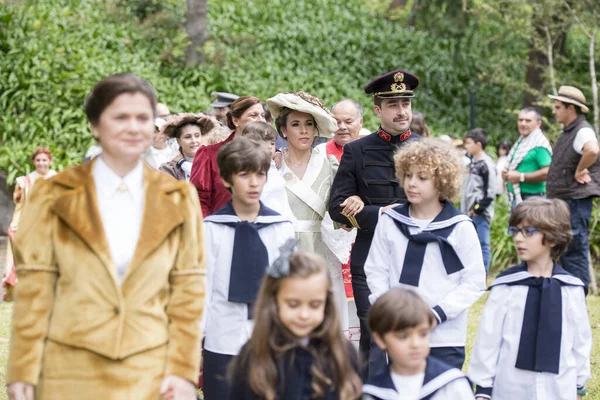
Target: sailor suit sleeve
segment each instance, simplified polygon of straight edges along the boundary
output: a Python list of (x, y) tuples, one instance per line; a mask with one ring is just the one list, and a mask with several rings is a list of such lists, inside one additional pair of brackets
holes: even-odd
[(472, 387), (471, 386), (466, 378), (462, 378), (460, 379), (456, 379), (450, 382), (441, 389), (437, 391), (431, 399), (432, 400), (461, 399), (459, 400), (474, 400), (475, 398)]
[(215, 228), (219, 226), (210, 222), (206, 222), (204, 225), (205, 232), (204, 237), (204, 247), (206, 254), (206, 290), (205, 307), (201, 324), (201, 330), (205, 335), (206, 321), (211, 304), (214, 284), (214, 274), (216, 266), (217, 255), (218, 247), (213, 239), (216, 235)]
[(371, 293), (369, 296), (369, 301), (372, 304), (382, 295), (390, 289), (390, 267), (392, 263), (391, 245), (387, 243), (387, 232), (395, 228), (392, 218), (383, 214), (380, 222), (376, 227), (372, 243), (366, 260), (364, 266), (368, 286)]
[(492, 394), (492, 390), (497, 372), (504, 322), (506, 317), (508, 300), (510, 296), (510, 287), (506, 285), (500, 285), (492, 288), (488, 298), (479, 324), (479, 328), (468, 369), (468, 376), (471, 381), (476, 384), (476, 397), (491, 398)]
[(470, 307), (485, 293), (486, 285), (486, 274), (483, 262), (482, 254), (476, 231), (473, 225), (470, 221), (458, 223), (451, 236), (456, 237), (454, 247), (456, 252), (463, 265), (464, 269), (459, 272), (460, 276), (460, 282), (458, 286), (447, 294), (433, 309), (435, 315), (439, 323), (455, 318)]
[(333, 221), (360, 229), (364, 229), (373, 231), (378, 222), (380, 206), (371, 205), (365, 204), (363, 210), (354, 217), (352, 221), (341, 214), (342, 207), (340, 205), (349, 197), (355, 195), (359, 195), (357, 184), (358, 179), (353, 151), (353, 147), (349, 144), (344, 147), (344, 152), (332, 186), (332, 190), (331, 201), (329, 211)]
[(579, 287), (569, 287), (566, 291), (568, 294), (569, 307), (568, 316), (569, 321), (568, 325), (573, 328), (575, 332), (574, 336), (573, 351), (576, 364), (577, 376), (577, 388), (580, 389), (585, 386), (590, 377), (590, 359), (592, 343), (592, 336), (589, 318), (587, 312), (584, 291)]

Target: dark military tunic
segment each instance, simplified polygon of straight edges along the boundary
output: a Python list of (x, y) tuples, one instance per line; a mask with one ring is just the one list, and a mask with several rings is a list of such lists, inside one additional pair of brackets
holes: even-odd
[[(396, 150), (406, 142), (420, 138), (415, 134), (407, 133), (394, 136), (390, 135), (380, 128), (377, 132), (345, 145), (339, 169), (336, 175), (332, 186), (331, 203), (329, 211), (332, 219), (337, 222), (350, 226), (355, 226), (358, 230), (356, 242), (352, 250), (351, 263), (352, 274), (358, 273), (364, 275), (363, 268), (378, 220), (380, 208), (395, 203), (402, 203), (406, 201), (404, 190), (400, 187), (395, 171), (393, 157)], [(341, 214), (340, 204), (351, 195), (357, 195), (361, 198), (365, 205), (364, 209), (355, 217), (355, 221), (351, 221)]]

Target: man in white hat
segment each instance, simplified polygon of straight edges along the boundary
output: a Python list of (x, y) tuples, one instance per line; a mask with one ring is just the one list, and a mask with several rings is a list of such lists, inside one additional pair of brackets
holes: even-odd
[(573, 239), (567, 250), (560, 259), (562, 267), (579, 278), (586, 284), (586, 293), (589, 282), (588, 237), (589, 222), (591, 217), (592, 203), (593, 197), (600, 197), (600, 168), (598, 139), (592, 127), (586, 120), (584, 114), (589, 112), (584, 94), (578, 89), (571, 86), (561, 86), (558, 95), (549, 95), (554, 101), (553, 113), (557, 121), (563, 125), (563, 132), (555, 144), (553, 157), (547, 177), (547, 194), (549, 198), (558, 198), (564, 200), (569, 206), (571, 214), (571, 223), (573, 234)]

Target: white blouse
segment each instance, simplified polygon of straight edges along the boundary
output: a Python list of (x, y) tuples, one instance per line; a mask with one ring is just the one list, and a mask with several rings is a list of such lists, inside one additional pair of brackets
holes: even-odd
[(144, 205), (143, 161), (139, 163), (134, 169), (123, 178), (119, 177), (103, 160), (101, 154), (94, 163), (93, 174), (96, 189), (99, 211), (103, 225), (104, 231), (109, 247), (118, 282), (120, 284), (135, 252), (140, 234)]

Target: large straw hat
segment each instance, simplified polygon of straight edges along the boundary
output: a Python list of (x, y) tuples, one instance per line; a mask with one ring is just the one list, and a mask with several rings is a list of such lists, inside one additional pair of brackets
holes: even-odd
[(162, 133), (169, 137), (173, 138), (178, 128), (184, 124), (191, 123), (198, 125), (203, 136), (207, 134), (215, 128), (218, 124), (214, 117), (210, 117), (202, 113), (195, 114), (191, 113), (182, 113), (175, 116), (170, 117), (162, 127)]
[(583, 113), (589, 113), (589, 108), (585, 105), (586, 101), (584, 94), (578, 88), (571, 86), (561, 86), (558, 91), (558, 95), (547, 95), (552, 99), (561, 101), (562, 102), (576, 105), (580, 107)]
[(318, 136), (330, 138), (332, 132), (334, 132), (338, 129), (336, 120), (331, 113), (323, 104), (319, 98), (302, 91), (296, 92), (288, 92), (280, 93), (273, 97), (267, 100), (267, 104), (272, 114), (274, 119), (277, 119), (284, 107), (297, 111), (311, 114), (315, 120), (316, 124), (316, 132)]

